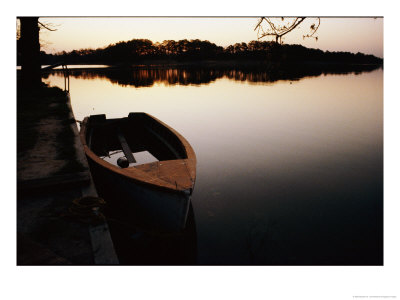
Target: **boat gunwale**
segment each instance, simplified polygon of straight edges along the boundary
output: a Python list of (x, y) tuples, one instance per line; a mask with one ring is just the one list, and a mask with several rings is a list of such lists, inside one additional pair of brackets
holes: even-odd
[[(96, 163), (109, 171), (116, 173), (134, 181), (136, 183), (146, 185), (156, 189), (161, 189), (174, 192), (183, 191), (190, 189), (192, 190), (194, 186), (196, 177), (196, 165), (197, 159), (194, 150), (186, 139), (174, 129), (150, 114), (144, 113), (143, 114), (157, 122), (173, 133), (179, 140), (182, 144), (188, 157), (183, 159), (169, 160), (170, 161), (176, 161), (177, 164), (182, 163), (186, 165), (190, 179), (192, 183), (190, 187), (181, 187), (161, 179), (150, 176), (146, 172), (139, 169), (134, 166), (124, 169), (122, 169), (102, 159), (90, 149), (86, 142), (87, 124), (90, 117), (85, 117), (81, 124), (80, 133), (80, 138), (86, 155)], [(141, 166), (148, 164), (138, 165)]]

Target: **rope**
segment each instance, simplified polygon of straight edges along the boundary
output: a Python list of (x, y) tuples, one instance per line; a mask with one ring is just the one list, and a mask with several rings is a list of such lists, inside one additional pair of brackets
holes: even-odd
[(102, 198), (98, 197), (90, 196), (85, 196), (72, 200), (72, 204), (69, 208), (69, 216), (77, 219), (82, 222), (87, 223), (99, 223), (104, 222), (105, 218), (101, 211), (100, 212), (101, 208), (105, 206), (106, 202)]

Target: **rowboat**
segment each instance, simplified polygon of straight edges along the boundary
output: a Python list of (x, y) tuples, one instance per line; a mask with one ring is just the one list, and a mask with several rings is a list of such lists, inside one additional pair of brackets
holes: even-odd
[(196, 155), (187, 140), (175, 130), (151, 115), (144, 113), (129, 113), (128, 117), (112, 119), (106, 119), (106, 114), (94, 115), (84, 118), (81, 124), (80, 136), (96, 187), (113, 198), (124, 211), (133, 212), (149, 222), (167, 230), (184, 230), (196, 177)]

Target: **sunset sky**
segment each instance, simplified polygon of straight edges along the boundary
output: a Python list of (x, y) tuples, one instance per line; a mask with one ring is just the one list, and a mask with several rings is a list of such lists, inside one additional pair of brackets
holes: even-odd
[[(52, 32), (44, 30), (41, 31), (41, 40), (44, 45), (43, 50), (49, 53), (76, 50), (86, 48), (100, 48), (116, 42), (134, 39), (149, 39), (154, 42), (161, 42), (165, 40), (195, 39), (208, 40), (220, 46), (226, 46), (239, 42), (249, 42), (257, 39), (257, 32), (253, 30), (259, 18), (241, 17), (157, 17), (73, 17), (59, 18), (40, 18), (41, 22), (53, 24), (57, 30)], [(360, 52), (383, 57), (383, 18), (321, 18), (321, 24), (317, 34), (319, 39), (303, 39), (303, 35), (308, 33), (309, 26), (314, 22), (316, 18), (310, 18), (285, 37), (284, 42), (288, 44), (301, 44), (307, 47), (318, 48), (323, 50), (338, 51)]]

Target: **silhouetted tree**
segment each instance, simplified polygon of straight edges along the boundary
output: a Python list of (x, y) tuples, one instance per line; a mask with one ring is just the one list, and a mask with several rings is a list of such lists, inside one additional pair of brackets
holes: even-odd
[(21, 84), (24, 89), (35, 89), (41, 86), (41, 62), (45, 55), (44, 53), (41, 53), (40, 48), (39, 35), (40, 27), (52, 31), (56, 30), (49, 27), (50, 24), (46, 24), (39, 21), (39, 17), (19, 17), (20, 25), (20, 29), (17, 28), (17, 61), (21, 66)]
[(39, 17), (20, 17), (20, 37), (18, 41), (17, 47), (20, 54), (21, 60), (21, 84), (24, 89), (33, 89), (37, 88), (41, 85), (40, 68), (41, 70), (40, 57), (39, 28), (38, 23)]

